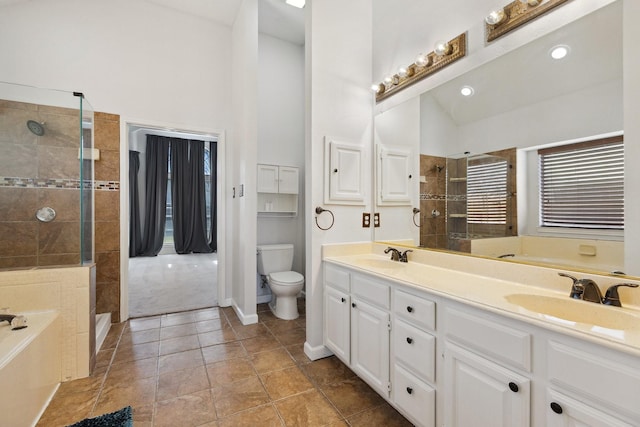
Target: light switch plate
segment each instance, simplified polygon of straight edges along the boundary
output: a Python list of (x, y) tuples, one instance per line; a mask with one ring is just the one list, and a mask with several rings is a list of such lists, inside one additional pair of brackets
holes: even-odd
[(242, 183), (239, 187), (239, 197), (243, 197), (244, 193), (244, 186)]

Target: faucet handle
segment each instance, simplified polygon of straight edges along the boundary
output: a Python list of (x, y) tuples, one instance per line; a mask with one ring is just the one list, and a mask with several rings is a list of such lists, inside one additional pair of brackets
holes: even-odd
[(573, 282), (570, 294), (570, 298), (579, 299), (583, 299), (583, 295), (585, 290), (584, 284), (580, 280), (575, 277), (565, 273), (559, 272), (558, 275), (560, 276), (569, 278), (573, 280)]
[(610, 305), (618, 307), (622, 307), (620, 300), (618, 291), (618, 287), (624, 286), (625, 287), (637, 288), (639, 286), (638, 284), (624, 283), (613, 285), (608, 288), (603, 299), (602, 303), (606, 305)]
[(401, 253), (400, 260), (402, 262), (408, 262), (408, 258), (407, 254), (410, 252), (413, 252), (413, 250), (409, 249)]
[(396, 249), (391, 247), (387, 247), (384, 251), (385, 254), (391, 252), (391, 260), (395, 261), (399, 261), (400, 259), (400, 252)]

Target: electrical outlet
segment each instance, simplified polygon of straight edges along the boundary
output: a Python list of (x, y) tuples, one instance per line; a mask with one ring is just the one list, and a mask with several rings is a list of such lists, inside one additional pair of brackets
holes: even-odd
[(374, 212), (374, 227), (380, 227), (380, 215), (377, 211), (375, 214)]
[(365, 228), (369, 228), (370, 226), (370, 213), (363, 213), (362, 216), (362, 227)]

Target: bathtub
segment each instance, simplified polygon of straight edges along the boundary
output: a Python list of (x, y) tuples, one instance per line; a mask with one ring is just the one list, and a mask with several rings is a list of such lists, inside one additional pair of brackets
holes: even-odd
[(11, 326), (6, 322), (0, 323), (0, 384), (2, 388), (2, 396), (0, 400), (0, 426), (34, 426), (61, 382), (61, 321), (57, 311), (43, 311), (18, 313), (27, 316), (27, 328), (19, 330), (11, 330)]

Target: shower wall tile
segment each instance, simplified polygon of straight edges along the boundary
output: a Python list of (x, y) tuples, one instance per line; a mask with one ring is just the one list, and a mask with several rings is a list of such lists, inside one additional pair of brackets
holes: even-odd
[(95, 222), (101, 222), (120, 221), (119, 212), (119, 199), (120, 195), (119, 191), (95, 191)]
[(112, 282), (96, 283), (96, 314), (105, 313), (111, 313), (112, 319), (112, 323), (120, 323), (120, 286), (119, 282)]
[(34, 189), (12, 188), (0, 188), (0, 222), (23, 221), (36, 221), (35, 217), (35, 213), (38, 208), (38, 190)]
[(37, 252), (38, 244), (38, 234), (37, 224), (34, 220), (27, 222), (0, 222), (0, 257), (34, 256)]
[(78, 222), (62, 222), (55, 221), (48, 223), (38, 223), (39, 231), (39, 255), (50, 255), (75, 254), (77, 258), (76, 263), (79, 263), (80, 243), (80, 230)]
[(104, 252), (96, 254), (96, 284), (102, 284), (108, 282), (117, 282), (120, 278), (119, 252)]
[(120, 156), (118, 151), (116, 151), (101, 149), (100, 154), (100, 160), (94, 163), (95, 171), (95, 179), (97, 180), (104, 181), (119, 180), (120, 168)]
[(38, 169), (37, 155), (38, 153), (37, 146), (33, 144), (28, 144), (0, 143), (0, 176), (11, 177), (36, 177)]
[(80, 115), (79, 110), (72, 110), (53, 107), (45, 107), (50, 111), (41, 111), (41, 107), (38, 115), (39, 121), (44, 126), (44, 135), (37, 137), (37, 141), (38, 145), (44, 145), (62, 147), (73, 147), (78, 148), (80, 141)]
[(97, 112), (94, 113), (95, 125), (94, 131), (95, 137), (95, 148), (98, 148), (102, 150), (109, 150), (119, 152), (120, 148), (120, 119), (119, 115)]
[(38, 260), (36, 256), (29, 256), (13, 257), (9, 256), (9, 257), (0, 256), (0, 270), (7, 269), (21, 269), (31, 267), (37, 265)]
[(96, 222), (95, 227), (95, 249), (96, 253), (115, 251), (119, 251), (120, 240), (120, 223), (116, 221), (102, 222)]
[(64, 254), (39, 255), (37, 265), (42, 267), (51, 266), (59, 266), (80, 265), (80, 255), (78, 251), (78, 253)]
[(79, 179), (80, 175), (80, 169), (78, 157), (78, 148), (66, 148), (42, 145), (38, 145), (38, 173), (37, 177), (42, 178), (56, 178)]
[(42, 188), (38, 190), (38, 208), (45, 207), (52, 207), (56, 212), (56, 221), (76, 221), (79, 225), (80, 217), (80, 194), (78, 190), (62, 189), (50, 189)]
[(32, 111), (16, 108), (6, 105), (4, 106), (0, 105), (0, 145), (5, 144), (20, 143), (24, 145), (36, 145), (38, 137), (27, 129), (27, 121), (37, 119), (36, 114)]

